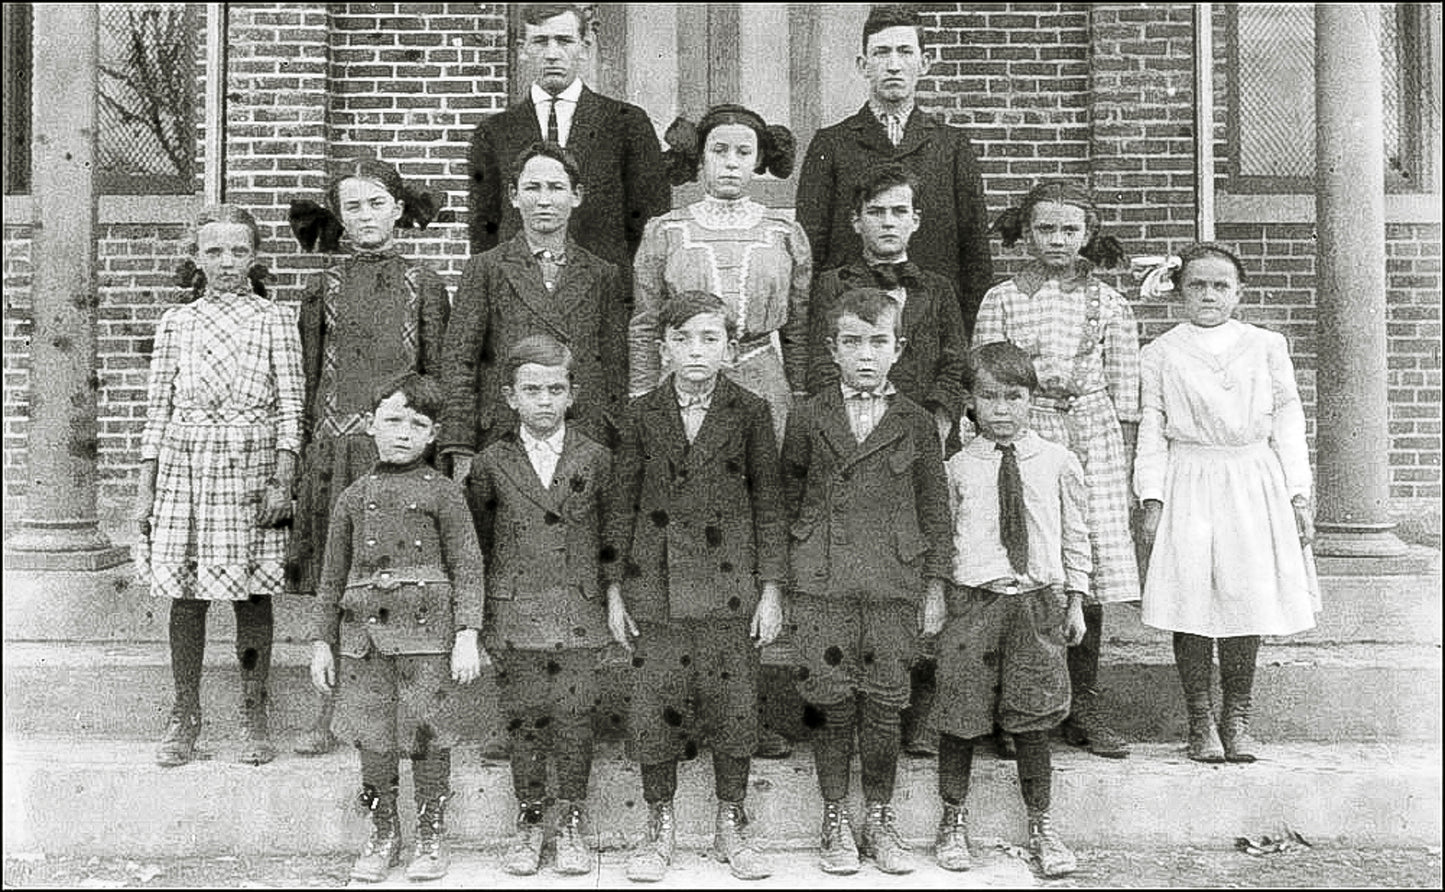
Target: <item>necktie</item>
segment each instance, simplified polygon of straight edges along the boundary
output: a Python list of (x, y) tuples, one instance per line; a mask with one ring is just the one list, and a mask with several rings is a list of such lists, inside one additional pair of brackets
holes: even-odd
[(904, 128), (900, 115), (893, 113), (886, 113), (884, 119), (888, 137), (892, 145), (897, 146), (903, 138)]
[(543, 250), (536, 253), (541, 269), (544, 285), (549, 291), (554, 290), (561, 265), (565, 262), (563, 258), (548, 250)]
[(558, 97), (553, 97), (549, 103), (549, 111), (546, 137), (547, 141), (560, 144), (559, 129), (557, 110)]
[(1022, 483), (1014, 444), (997, 444), (995, 448), (1002, 453), (998, 479), (1000, 536), (1015, 574), (1023, 575), (1027, 572), (1028, 560), (1028, 540)]
[(884, 290), (892, 290), (903, 286), (905, 279), (916, 278), (917, 271), (913, 264), (907, 261), (896, 263), (883, 263), (872, 266), (871, 269), (878, 287)]
[(869, 392), (861, 392), (851, 395), (850, 400), (855, 408), (852, 414), (853, 425), (855, 438), (858, 443), (865, 441), (875, 427), (875, 412), (876, 400), (881, 399), (878, 394)]

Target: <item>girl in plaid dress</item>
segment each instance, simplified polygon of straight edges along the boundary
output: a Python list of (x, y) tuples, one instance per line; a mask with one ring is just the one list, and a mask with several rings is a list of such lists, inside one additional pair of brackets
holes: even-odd
[(1088, 491), (1088, 523), (1094, 564), (1090, 603), (1085, 604), (1086, 634), (1082, 643), (1068, 649), (1073, 700), (1072, 713), (1061, 728), (1067, 741), (1102, 756), (1121, 758), (1127, 755), (1127, 743), (1103, 722), (1095, 706), (1103, 604), (1140, 600), (1140, 583), (1130, 525), (1129, 457), (1132, 453), (1139, 420), (1139, 347), (1136, 321), (1125, 298), (1092, 274), (1093, 266), (1116, 267), (1125, 256), (1116, 238), (1101, 235), (1093, 199), (1081, 185), (1054, 181), (1041, 184), (1028, 193), (1021, 206), (1003, 214), (994, 225), (1008, 247), (1022, 240), (1033, 260), (1019, 275), (987, 291), (975, 323), (974, 346), (1005, 340), (1022, 347), (1032, 358), (1041, 387), (1034, 395), (1031, 425), (1042, 437), (1070, 448), (1083, 463)]
[(182, 266), (183, 283), (194, 287), (195, 301), (166, 311), (159, 322), (148, 387), (147, 422), (143, 433), (136, 519), (140, 526), (136, 563), (154, 595), (173, 598), (168, 622), (176, 700), (156, 761), (166, 767), (192, 760), (200, 727), (199, 690), (207, 610), (212, 600), (231, 601), (235, 610), (242, 691), (243, 762), (261, 764), (275, 757), (268, 733), (266, 703), (273, 626), (271, 596), (282, 589), (291, 489), (300, 437), (302, 389), (299, 340), (289, 313), (266, 298), (256, 257), (261, 235), (252, 216), (238, 207), (224, 205), (205, 208), (198, 217), (194, 262)]
[[(450, 304), (442, 277), (426, 266), (403, 257), (395, 242), (396, 228), (425, 228), (436, 216), (437, 200), (407, 184), (393, 167), (367, 158), (348, 163), (327, 189), (324, 205), (304, 199), (291, 202), (290, 224), (303, 249), (347, 254), (314, 276), (304, 292), (299, 317), (305, 385), (304, 449), (297, 495), (296, 517), (287, 564), (287, 590), (314, 595), (326, 544), (329, 517), (342, 490), (370, 470), (378, 458), (372, 438), (365, 433), (365, 419), (374, 387), (404, 371), (438, 374)], [(333, 697), (322, 695), (314, 724), (294, 748), (300, 754), (328, 753), (337, 743), (331, 729)]]

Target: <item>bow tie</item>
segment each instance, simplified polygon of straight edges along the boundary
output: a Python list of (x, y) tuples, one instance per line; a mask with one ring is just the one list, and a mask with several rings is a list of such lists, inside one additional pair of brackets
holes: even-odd
[(391, 248), (379, 251), (356, 250), (352, 256), (357, 260), (365, 262), (377, 262), (387, 260), (399, 256), (399, 250), (394, 248)]
[(897, 263), (886, 263), (869, 266), (877, 285), (884, 290), (894, 290), (907, 281), (915, 281), (918, 277), (918, 268), (911, 262), (906, 261)]
[(560, 266), (566, 264), (566, 259), (565, 254), (557, 253), (545, 249), (537, 252), (534, 256), (539, 260), (545, 262), (550, 262)]

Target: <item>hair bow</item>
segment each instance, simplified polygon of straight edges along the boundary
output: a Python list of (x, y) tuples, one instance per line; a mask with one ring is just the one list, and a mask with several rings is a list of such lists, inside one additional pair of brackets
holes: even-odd
[(1140, 281), (1139, 293), (1142, 298), (1157, 299), (1174, 290), (1172, 275), (1181, 265), (1180, 257), (1173, 255), (1168, 256), (1142, 256), (1131, 258), (1131, 272), (1136, 281)]

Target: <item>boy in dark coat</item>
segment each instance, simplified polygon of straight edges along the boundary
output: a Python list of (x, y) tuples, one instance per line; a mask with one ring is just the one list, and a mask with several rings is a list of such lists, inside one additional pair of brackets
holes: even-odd
[(796, 200), (797, 219), (808, 236), (817, 273), (845, 265), (862, 255), (862, 243), (851, 222), (851, 189), (857, 174), (881, 163), (898, 162), (914, 173), (922, 184), (916, 195), (926, 227), (912, 243), (911, 259), (921, 267), (943, 275), (956, 285), (966, 332), (970, 335), (984, 292), (993, 284), (986, 206), (979, 163), (965, 131), (914, 105), (917, 83), (934, 61), (925, 48), (916, 12), (902, 4), (876, 4), (865, 22), (857, 68), (869, 84), (869, 101), (853, 115), (816, 133), (807, 150), (801, 169)]
[(530, 334), (549, 334), (569, 347), (575, 359), (574, 383), (586, 401), (576, 425), (597, 440), (608, 440), (609, 419), (620, 413), (626, 374), (626, 315), (619, 302), (623, 288), (618, 267), (581, 248), (567, 233), (567, 220), (584, 199), (578, 167), (570, 152), (553, 143), (534, 143), (516, 157), (510, 199), (521, 212), (523, 230), (496, 247), (468, 261), (459, 285), (446, 338), (443, 379), (446, 389), (446, 407), (438, 440), (439, 452), (451, 462), (451, 474), (458, 482), (465, 480), (473, 456), (492, 441), (516, 428), (516, 414), (500, 399), (506, 375), (502, 363), (508, 348)]
[(510, 735), (513, 785), (519, 804), (519, 839), (503, 863), (509, 874), (532, 875), (539, 869), (543, 843), (543, 814), (548, 798), (548, 756), (556, 769), (556, 870), (565, 876), (590, 873), (594, 862), (580, 833), (592, 759), (592, 714), (598, 695), (596, 671), (601, 648), (609, 643), (603, 581), (621, 578), (615, 549), (605, 547), (603, 537), (613, 478), (611, 456), (605, 448), (565, 423), (565, 413), (572, 403), (572, 353), (549, 335), (532, 335), (512, 346), (505, 363), (510, 375), (503, 394), (520, 419), (519, 427), (485, 449), (473, 464), (466, 486), (487, 567), (486, 647), (493, 658)]
[[(966, 344), (963, 325), (954, 288), (946, 277), (917, 266), (909, 258), (909, 244), (922, 222), (917, 203), (919, 180), (899, 164), (887, 164), (865, 171), (853, 191), (853, 227), (863, 239), (863, 257), (843, 267), (823, 273), (814, 283), (811, 301), (813, 326), (810, 338), (809, 392), (815, 393), (838, 382), (840, 372), (828, 353), (830, 310), (844, 292), (857, 288), (878, 287), (901, 306), (902, 355), (889, 372), (889, 380), (898, 391), (934, 414), (946, 457), (960, 449), (957, 431), (966, 396), (963, 385)], [(935, 694), (933, 658), (926, 653), (912, 669), (911, 705), (903, 714), (903, 748), (918, 755), (936, 755), (936, 742), (924, 730), (929, 709)]]
[(660, 350), (674, 371), (655, 389), (632, 402), (622, 425), (616, 497), (626, 514), (620, 537), (627, 560), (625, 590), (609, 592), (609, 623), (614, 638), (634, 655), (635, 669), (630, 719), (651, 818), (648, 841), (629, 860), (628, 877), (639, 881), (659, 881), (672, 861), (674, 842), (673, 806), (679, 757), (696, 754), (697, 739), (683, 721), (691, 691), (712, 721), (713, 764), (718, 805), (713, 855), (728, 862), (734, 876), (745, 879), (765, 878), (771, 870), (743, 832), (748, 822), (743, 805), (757, 732), (758, 649), (774, 641), (782, 624), (781, 587), (786, 575), (786, 530), (782, 523), (777, 453), (768, 403), (718, 374), (736, 352), (736, 327), (720, 297), (699, 292), (685, 292), (665, 302), (659, 315)]
[(798, 686), (815, 726), (814, 756), (824, 803), (820, 867), (828, 873), (849, 874), (859, 870), (859, 852), (845, 806), (855, 730), (859, 740), (867, 814), (860, 847), (886, 873), (908, 873), (914, 866), (896, 827), (891, 802), (899, 750), (900, 713), (909, 700), (909, 673), (919, 633), (936, 634), (944, 617), (944, 585), (950, 574), (953, 551), (941, 450), (933, 417), (890, 385), (887, 374), (903, 349), (897, 339), (898, 307), (886, 293), (870, 287), (846, 292), (832, 306), (828, 345), (842, 380), (805, 400), (790, 417), (782, 454), (786, 507), (791, 525), (791, 613), (805, 673)]
[[(334, 723), (338, 737), (358, 743), (364, 796), (371, 809), (374, 830), (351, 871), (352, 879), (377, 883), (401, 860), (397, 799), (399, 754), (410, 753), (418, 814), (415, 854), (407, 869), (408, 879), (429, 880), (444, 877), (450, 862), (443, 834), (443, 805), (449, 794), (450, 754), (459, 721), (456, 684), (475, 680), (483, 660), (476, 641), (483, 622), (483, 562), (466, 504), (459, 489), (425, 462), (424, 453), (435, 437), (435, 421), (442, 404), (441, 388), (431, 378), (409, 371), (379, 387), (368, 427), (377, 447), (378, 461), (371, 472), (346, 488), (333, 509), (310, 635), (313, 645), (311, 676), (316, 687), (326, 693), (339, 685)], [(340, 668), (334, 662), (330, 643), (339, 637)]]

